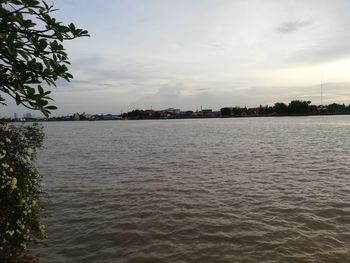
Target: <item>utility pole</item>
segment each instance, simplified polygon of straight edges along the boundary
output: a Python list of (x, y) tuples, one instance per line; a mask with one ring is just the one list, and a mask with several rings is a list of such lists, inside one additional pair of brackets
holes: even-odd
[(323, 106), (323, 72), (321, 72), (321, 88), (320, 86), (321, 90), (321, 106)]

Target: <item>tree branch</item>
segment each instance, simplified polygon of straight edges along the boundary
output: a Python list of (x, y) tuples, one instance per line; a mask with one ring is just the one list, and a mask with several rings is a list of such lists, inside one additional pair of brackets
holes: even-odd
[(16, 13), (21, 11), (22, 10), (27, 8), (27, 6), (24, 6), (18, 9), (8, 13), (4, 15), (0, 16), (1, 19), (2, 17), (2, 19), (10, 16)]

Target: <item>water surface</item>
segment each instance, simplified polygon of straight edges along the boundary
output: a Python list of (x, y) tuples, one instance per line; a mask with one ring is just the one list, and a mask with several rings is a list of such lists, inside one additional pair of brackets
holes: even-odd
[(48, 136), (45, 147), (39, 157), (38, 167), (43, 176), (49, 198), (45, 203), (48, 232), (47, 246), (40, 245), (38, 252), (43, 262), (107, 262), (302, 262), (350, 262), (350, 116), (328, 117), (261, 118), (88, 122), (65, 122), (45, 123), (45, 130)]

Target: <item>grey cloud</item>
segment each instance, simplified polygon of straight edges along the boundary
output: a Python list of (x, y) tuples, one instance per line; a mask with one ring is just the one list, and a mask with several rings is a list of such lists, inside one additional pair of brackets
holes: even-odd
[(176, 108), (180, 108), (183, 110), (193, 110), (198, 109), (201, 105), (204, 107), (214, 107), (219, 104), (219, 102), (222, 98), (218, 100), (217, 96), (214, 96), (208, 92), (200, 92), (196, 94), (190, 95), (185, 95), (181, 92), (185, 90), (183, 83), (177, 83), (179, 84), (161, 86), (158, 91), (152, 94), (142, 97), (136, 101), (131, 104), (131, 107), (136, 108), (141, 108), (146, 109), (151, 107), (151, 106), (155, 109), (163, 109), (171, 107)]
[(200, 91), (208, 91), (210, 89), (208, 88), (198, 88), (195, 90)]
[(55, 92), (84, 92), (98, 90), (106, 90), (113, 87), (115, 85), (96, 81), (95, 82), (76, 79), (74, 79), (69, 82), (61, 79), (57, 81), (57, 89), (55, 89)]
[(333, 61), (338, 59), (342, 59), (350, 57), (350, 46), (346, 44), (349, 43), (346, 39), (350, 39), (350, 37), (344, 37), (344, 42), (338, 43), (334, 43), (334, 46), (324, 46), (323, 43), (320, 43), (320, 46), (314, 46), (316, 47), (301, 50), (293, 54), (290, 58), (288, 62), (294, 64), (314, 64)]
[[(152, 65), (146, 63), (142, 64), (140, 62), (125, 58), (121, 57), (112, 58), (107, 60), (106, 58), (99, 56), (92, 56), (86, 58), (72, 61), (72, 65), (71, 69), (72, 73), (77, 75), (81, 74), (84, 75), (84, 79), (91, 82), (98, 81), (109, 81), (132, 80), (144, 80), (150, 77), (151, 73), (150, 69)], [(110, 62), (107, 64), (103, 62), (108, 61)], [(111, 61), (117, 61), (112, 63)]]
[[(267, 86), (252, 87), (245, 91), (245, 95), (255, 96), (255, 101), (261, 101), (267, 104), (271, 104), (278, 101), (287, 102), (297, 99), (305, 100), (309, 100), (315, 104), (319, 104), (321, 99), (321, 83), (313, 85), (305, 86), (295, 86), (273, 87), (265, 87)], [(346, 97), (349, 95), (350, 83), (348, 82), (340, 82), (338, 83), (323, 83), (323, 91), (324, 101), (327, 103), (331, 103), (335, 102), (342, 103), (349, 103), (343, 100), (338, 99), (342, 97)]]
[(224, 45), (220, 43), (211, 43), (210, 46), (215, 49), (223, 50), (224, 49)]
[[(54, 97), (59, 108), (55, 115), (67, 114), (78, 111), (81, 112), (97, 113), (104, 112), (119, 113), (121, 108), (125, 110), (140, 109), (146, 109), (152, 107), (155, 109), (164, 109), (169, 107), (180, 108), (183, 110), (195, 110), (203, 106), (203, 108), (211, 108), (217, 110), (226, 106), (241, 106), (254, 107), (260, 104), (265, 105), (271, 105), (276, 102), (288, 102), (294, 99), (310, 100), (315, 104), (320, 104), (320, 84), (305, 86), (256, 86), (245, 89), (239, 89), (235, 87), (228, 91), (216, 91), (212, 89), (200, 90), (195, 94), (185, 95), (184, 92), (188, 88), (183, 83), (168, 85), (158, 85), (157, 91), (147, 95), (140, 95), (138, 99), (133, 98), (122, 92), (115, 91), (106, 93), (104, 90), (96, 89), (84, 89), (81, 86), (79, 103), (77, 103), (77, 96), (70, 91), (68, 92), (56, 93)], [(335, 102), (348, 104), (350, 96), (350, 82), (334, 83), (329, 83), (325, 82), (323, 86), (324, 103), (331, 103)], [(11, 100), (8, 107), (4, 107), (1, 112), (2, 116), (13, 116), (13, 111), (21, 114), (29, 111), (23, 108), (17, 107)], [(37, 116), (41, 114), (35, 112)], [(138, 94), (141, 92), (134, 91)]]
[(277, 28), (277, 31), (282, 34), (288, 34), (293, 33), (301, 29), (310, 25), (312, 23), (309, 21), (292, 21), (284, 23)]
[[(183, 110), (192, 110), (199, 109), (200, 106), (216, 110), (226, 106), (241, 106), (254, 107), (260, 104), (265, 105), (272, 105), (276, 102), (288, 102), (295, 99), (310, 100), (315, 104), (320, 104), (320, 85), (300, 86), (271, 87), (265, 86), (258, 86), (245, 89), (238, 89), (233, 87), (231, 91), (224, 91), (216, 92), (212, 90), (201, 91), (195, 94), (185, 95), (181, 92), (186, 90), (184, 84), (178, 84), (174, 85), (161, 86), (158, 91), (143, 97), (131, 104), (131, 109), (139, 108), (140, 109), (147, 109), (152, 106), (155, 109), (164, 109), (169, 107), (180, 108)], [(350, 83), (324, 83), (324, 102), (329, 103), (335, 102), (342, 103), (347, 103), (346, 101), (349, 97), (349, 93)]]
[(101, 56), (97, 55), (93, 55), (89, 56), (86, 56), (82, 58), (76, 59), (75, 59), (71, 61), (72, 65), (79, 67), (89, 65), (101, 64), (103, 62), (103, 58)]
[(150, 63), (142, 65), (131, 60), (125, 59), (120, 59), (115, 63), (104, 64), (105, 58), (98, 56), (91, 56), (83, 59), (73, 60), (72, 65), (69, 70), (74, 75), (74, 79), (69, 82), (62, 79), (57, 80), (58, 92), (66, 92), (69, 87), (69, 91), (103, 90), (104, 89), (118, 88), (123, 89), (124, 84), (127, 83), (129, 87), (131, 83), (139, 83), (154, 78), (154, 74), (152, 72)]

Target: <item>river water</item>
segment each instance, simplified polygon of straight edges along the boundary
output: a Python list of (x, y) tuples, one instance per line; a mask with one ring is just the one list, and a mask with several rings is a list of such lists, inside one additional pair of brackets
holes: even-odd
[(350, 116), (334, 116), (330, 117), (298, 117), (176, 120), (69, 122), (55, 122), (43, 124), (48, 137), (44, 150), (39, 154), (38, 169), (43, 174), (48, 196), (44, 201), (48, 239), (35, 250), (43, 262), (79, 262), (83, 263), (102, 262), (291, 262), (350, 262)]

